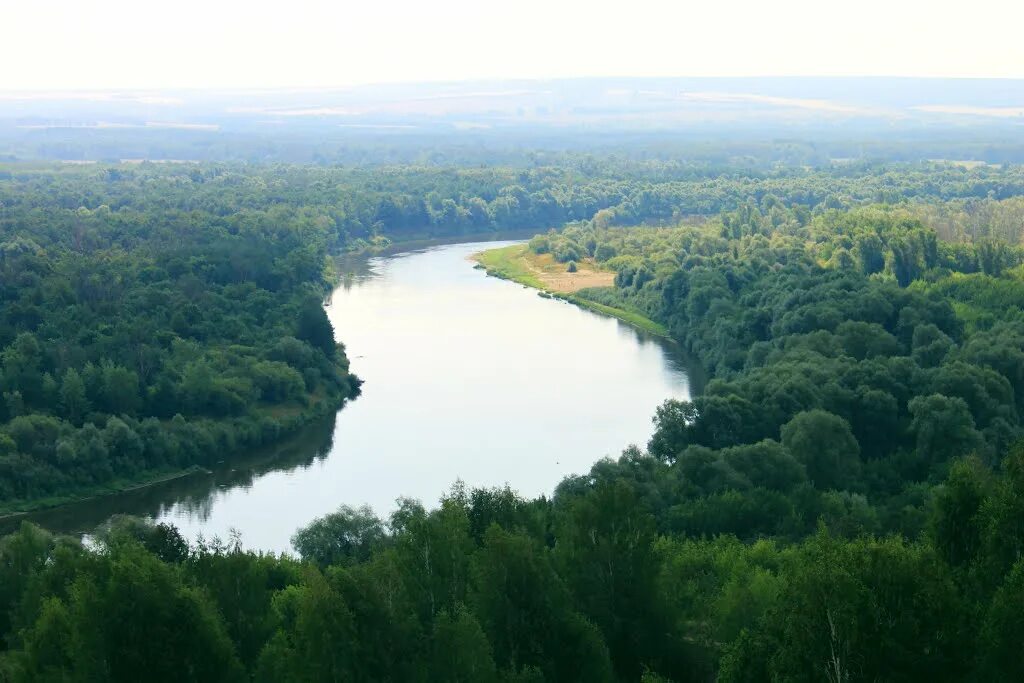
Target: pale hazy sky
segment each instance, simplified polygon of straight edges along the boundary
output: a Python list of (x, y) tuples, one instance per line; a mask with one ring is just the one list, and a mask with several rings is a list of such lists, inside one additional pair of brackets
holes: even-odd
[(373, 0), (368, 2), (299, 0), (0, 0), (0, 89), (334, 86), (360, 83), (521, 77), (630, 76), (880, 75), (1024, 77), (1024, 0), (622, 0), (614, 3), (595, 0)]

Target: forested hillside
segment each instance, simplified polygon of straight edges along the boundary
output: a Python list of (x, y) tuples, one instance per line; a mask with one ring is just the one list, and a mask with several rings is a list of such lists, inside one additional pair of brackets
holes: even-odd
[(91, 546), (26, 525), (0, 543), (0, 680), (508, 681), (1019, 680), (1024, 674), (1016, 649), (1024, 624), (1024, 450), (1020, 444), (1024, 397), (1024, 217), (1021, 169), (930, 164), (746, 171), (598, 159), (540, 169), (340, 169), (224, 166), (48, 169), (4, 168), (2, 206), (4, 424), (0, 429), (0, 500), (22, 500), (145, 470), (202, 462), (225, 448), (271, 437), (283, 421), (348, 397), (357, 388), (320, 306), (329, 251), (384, 246), (390, 240), (534, 227), (530, 249), (615, 272), (615, 286), (576, 294), (656, 321), (693, 355), (713, 378), (691, 402), (668, 401), (656, 412), (652, 440), (562, 482), (551, 498), (524, 500), (510, 490), (450, 490), (436, 510), (405, 499), (387, 521), (347, 506), (295, 533), (297, 559), (244, 551), (242, 539), (188, 545), (174, 528), (121, 519), (99, 530)]

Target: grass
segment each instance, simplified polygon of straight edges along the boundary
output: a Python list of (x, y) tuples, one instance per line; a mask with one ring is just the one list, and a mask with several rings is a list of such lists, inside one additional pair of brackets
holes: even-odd
[[(540, 290), (541, 294), (562, 299), (581, 307), (622, 321), (636, 328), (657, 336), (669, 337), (667, 328), (635, 311), (606, 305), (587, 299), (584, 295), (557, 291), (548, 285), (541, 279), (544, 273), (554, 268), (564, 271), (564, 264), (554, 264), (530, 252), (526, 243), (511, 246), (488, 250), (475, 254), (472, 258), (484, 268), (489, 275), (513, 281)], [(580, 266), (584, 274), (595, 272), (594, 266), (584, 263)]]
[(527, 245), (521, 244), (483, 251), (472, 257), (484, 267), (489, 275), (513, 281), (544, 291), (549, 291), (536, 274), (527, 264), (524, 258), (528, 251)]
[(641, 330), (657, 336), (669, 338), (669, 332), (666, 327), (634, 311), (610, 306), (592, 301), (580, 296), (566, 296), (565, 299), (581, 307), (613, 317)]
[(603, 268), (593, 258), (585, 258), (574, 262), (575, 267), (571, 272), (567, 264), (556, 260), (550, 253), (538, 254), (531, 252), (525, 244), (518, 244), (511, 247), (486, 251), (474, 256), (491, 274), (510, 279), (553, 293), (567, 294), (575, 294), (584, 289), (612, 286), (615, 272)]

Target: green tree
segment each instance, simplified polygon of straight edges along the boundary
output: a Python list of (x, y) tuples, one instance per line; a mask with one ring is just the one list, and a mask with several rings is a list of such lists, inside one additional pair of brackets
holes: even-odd
[(105, 411), (114, 415), (127, 414), (134, 414), (140, 404), (139, 381), (136, 373), (121, 366), (105, 363), (102, 367), (102, 405)]
[(498, 680), (497, 673), (490, 646), (482, 629), (471, 613), (460, 605), (453, 615), (444, 609), (435, 620), (430, 646), (429, 680), (456, 683), (486, 683)]
[(823, 410), (812, 410), (797, 414), (792, 420), (782, 427), (781, 433), (783, 446), (806, 468), (808, 479), (819, 489), (846, 488), (854, 484), (860, 469), (859, 446), (846, 421), (838, 416)]
[(958, 568), (964, 567), (977, 558), (981, 548), (983, 528), (983, 521), (980, 514), (983, 505), (991, 489), (991, 475), (977, 457), (972, 456), (955, 461), (951, 466), (945, 483), (935, 491), (929, 529), (930, 539), (936, 550), (951, 567)]
[(314, 299), (309, 299), (301, 307), (299, 311), (295, 337), (308, 343), (313, 347), (319, 349), (330, 358), (334, 357), (336, 350), (336, 344), (333, 328), (320, 302)]
[(648, 444), (648, 449), (652, 455), (663, 460), (674, 461), (678, 454), (688, 446), (690, 441), (690, 425), (696, 421), (698, 414), (695, 404), (689, 402), (669, 399), (657, 408), (653, 420), (655, 427), (655, 431)]
[(31, 672), (52, 670), (53, 662), (62, 662), (63, 673), (77, 680), (148, 681), (242, 681), (244, 674), (217, 611), (200, 592), (183, 585), (172, 569), (134, 544), (113, 548), (107, 567), (94, 575), (83, 574), (74, 579), (66, 606), (50, 600), (25, 640), (26, 669)]
[(60, 389), (60, 403), (63, 414), (70, 422), (76, 425), (80, 425), (83, 418), (89, 411), (91, 405), (86, 395), (85, 385), (81, 377), (75, 369), (71, 368), (65, 373)]
[(277, 681), (291, 678), (318, 683), (350, 680), (357, 664), (355, 655), (357, 638), (351, 612), (345, 600), (319, 571), (312, 569), (307, 572), (301, 585), (288, 586), (274, 597), (274, 609), (281, 627), (261, 654), (256, 673), (256, 681)]
[(368, 561), (375, 550), (384, 545), (385, 537), (384, 525), (367, 505), (357, 509), (343, 505), (335, 512), (317, 519), (295, 533), (292, 538), (292, 545), (303, 558), (315, 562), (322, 567), (329, 565), (347, 565)]
[(651, 661), (657, 657), (662, 634), (667, 630), (656, 591), (655, 580), (659, 570), (659, 558), (654, 549), (656, 535), (654, 517), (644, 510), (634, 489), (624, 480), (598, 484), (586, 495), (573, 497), (559, 506), (554, 556), (562, 578), (566, 581), (575, 597), (575, 604), (601, 630), (619, 678), (632, 681), (640, 675), (643, 661)]
[(976, 674), (979, 680), (1002, 682), (1018, 681), (1024, 679), (1024, 662), (1020, 655), (1019, 633), (1024, 632), (1024, 560), (1018, 560), (992, 598), (983, 622), (979, 636), (977, 657), (978, 667)]
[(916, 436), (916, 446), (919, 454), (931, 462), (940, 462), (956, 456), (967, 455), (979, 448), (983, 442), (981, 435), (975, 428), (974, 420), (965, 401), (958, 397), (950, 397), (939, 394), (916, 397), (909, 402), (908, 408), (913, 418), (911, 430)]
[(811, 681), (931, 680), (940, 681), (962, 681), (971, 661), (971, 649), (962, 647), (967, 615), (946, 568), (927, 547), (908, 545), (900, 539), (839, 541), (822, 532), (803, 545), (795, 562), (790, 565), (785, 588), (777, 604), (758, 625), (756, 631), (740, 637), (730, 646), (728, 666), (723, 668), (723, 681), (751, 680), (761, 676), (774, 680)]
[(607, 650), (597, 629), (572, 609), (568, 592), (543, 552), (530, 538), (517, 534), (510, 534), (492, 525), (485, 534), (484, 545), (474, 558), (474, 574), (473, 609), (493, 648), (495, 661), (504, 670), (519, 671), (526, 667), (535, 667), (543, 671), (546, 679), (564, 681), (612, 681), (612, 669)]

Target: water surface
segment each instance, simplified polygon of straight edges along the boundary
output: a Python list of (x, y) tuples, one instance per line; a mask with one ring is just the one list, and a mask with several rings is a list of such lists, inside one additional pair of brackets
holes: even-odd
[(644, 444), (651, 434), (653, 409), (667, 397), (688, 398), (690, 389), (685, 360), (676, 347), (619, 322), (560, 301), (538, 297), (537, 292), (474, 270), (469, 255), (504, 243), (452, 244), (345, 265), (349, 274), (330, 298), (326, 308), (339, 338), (345, 342), (353, 371), (365, 381), (362, 395), (329, 420), (313, 426), (283, 444), (225, 464), (217, 471), (186, 477), (147, 488), (39, 513), (31, 517), (45, 526), (64, 531), (86, 531), (115, 513), (137, 514), (176, 524), (189, 537), (226, 537), (236, 528), (246, 547), (286, 552), (293, 530), (343, 504), (370, 504), (381, 516), (390, 513), (398, 496), (416, 497), (430, 507), (459, 478), (469, 486), (509, 485), (525, 496), (549, 494), (565, 475), (584, 472), (601, 456), (615, 456), (630, 443)]

